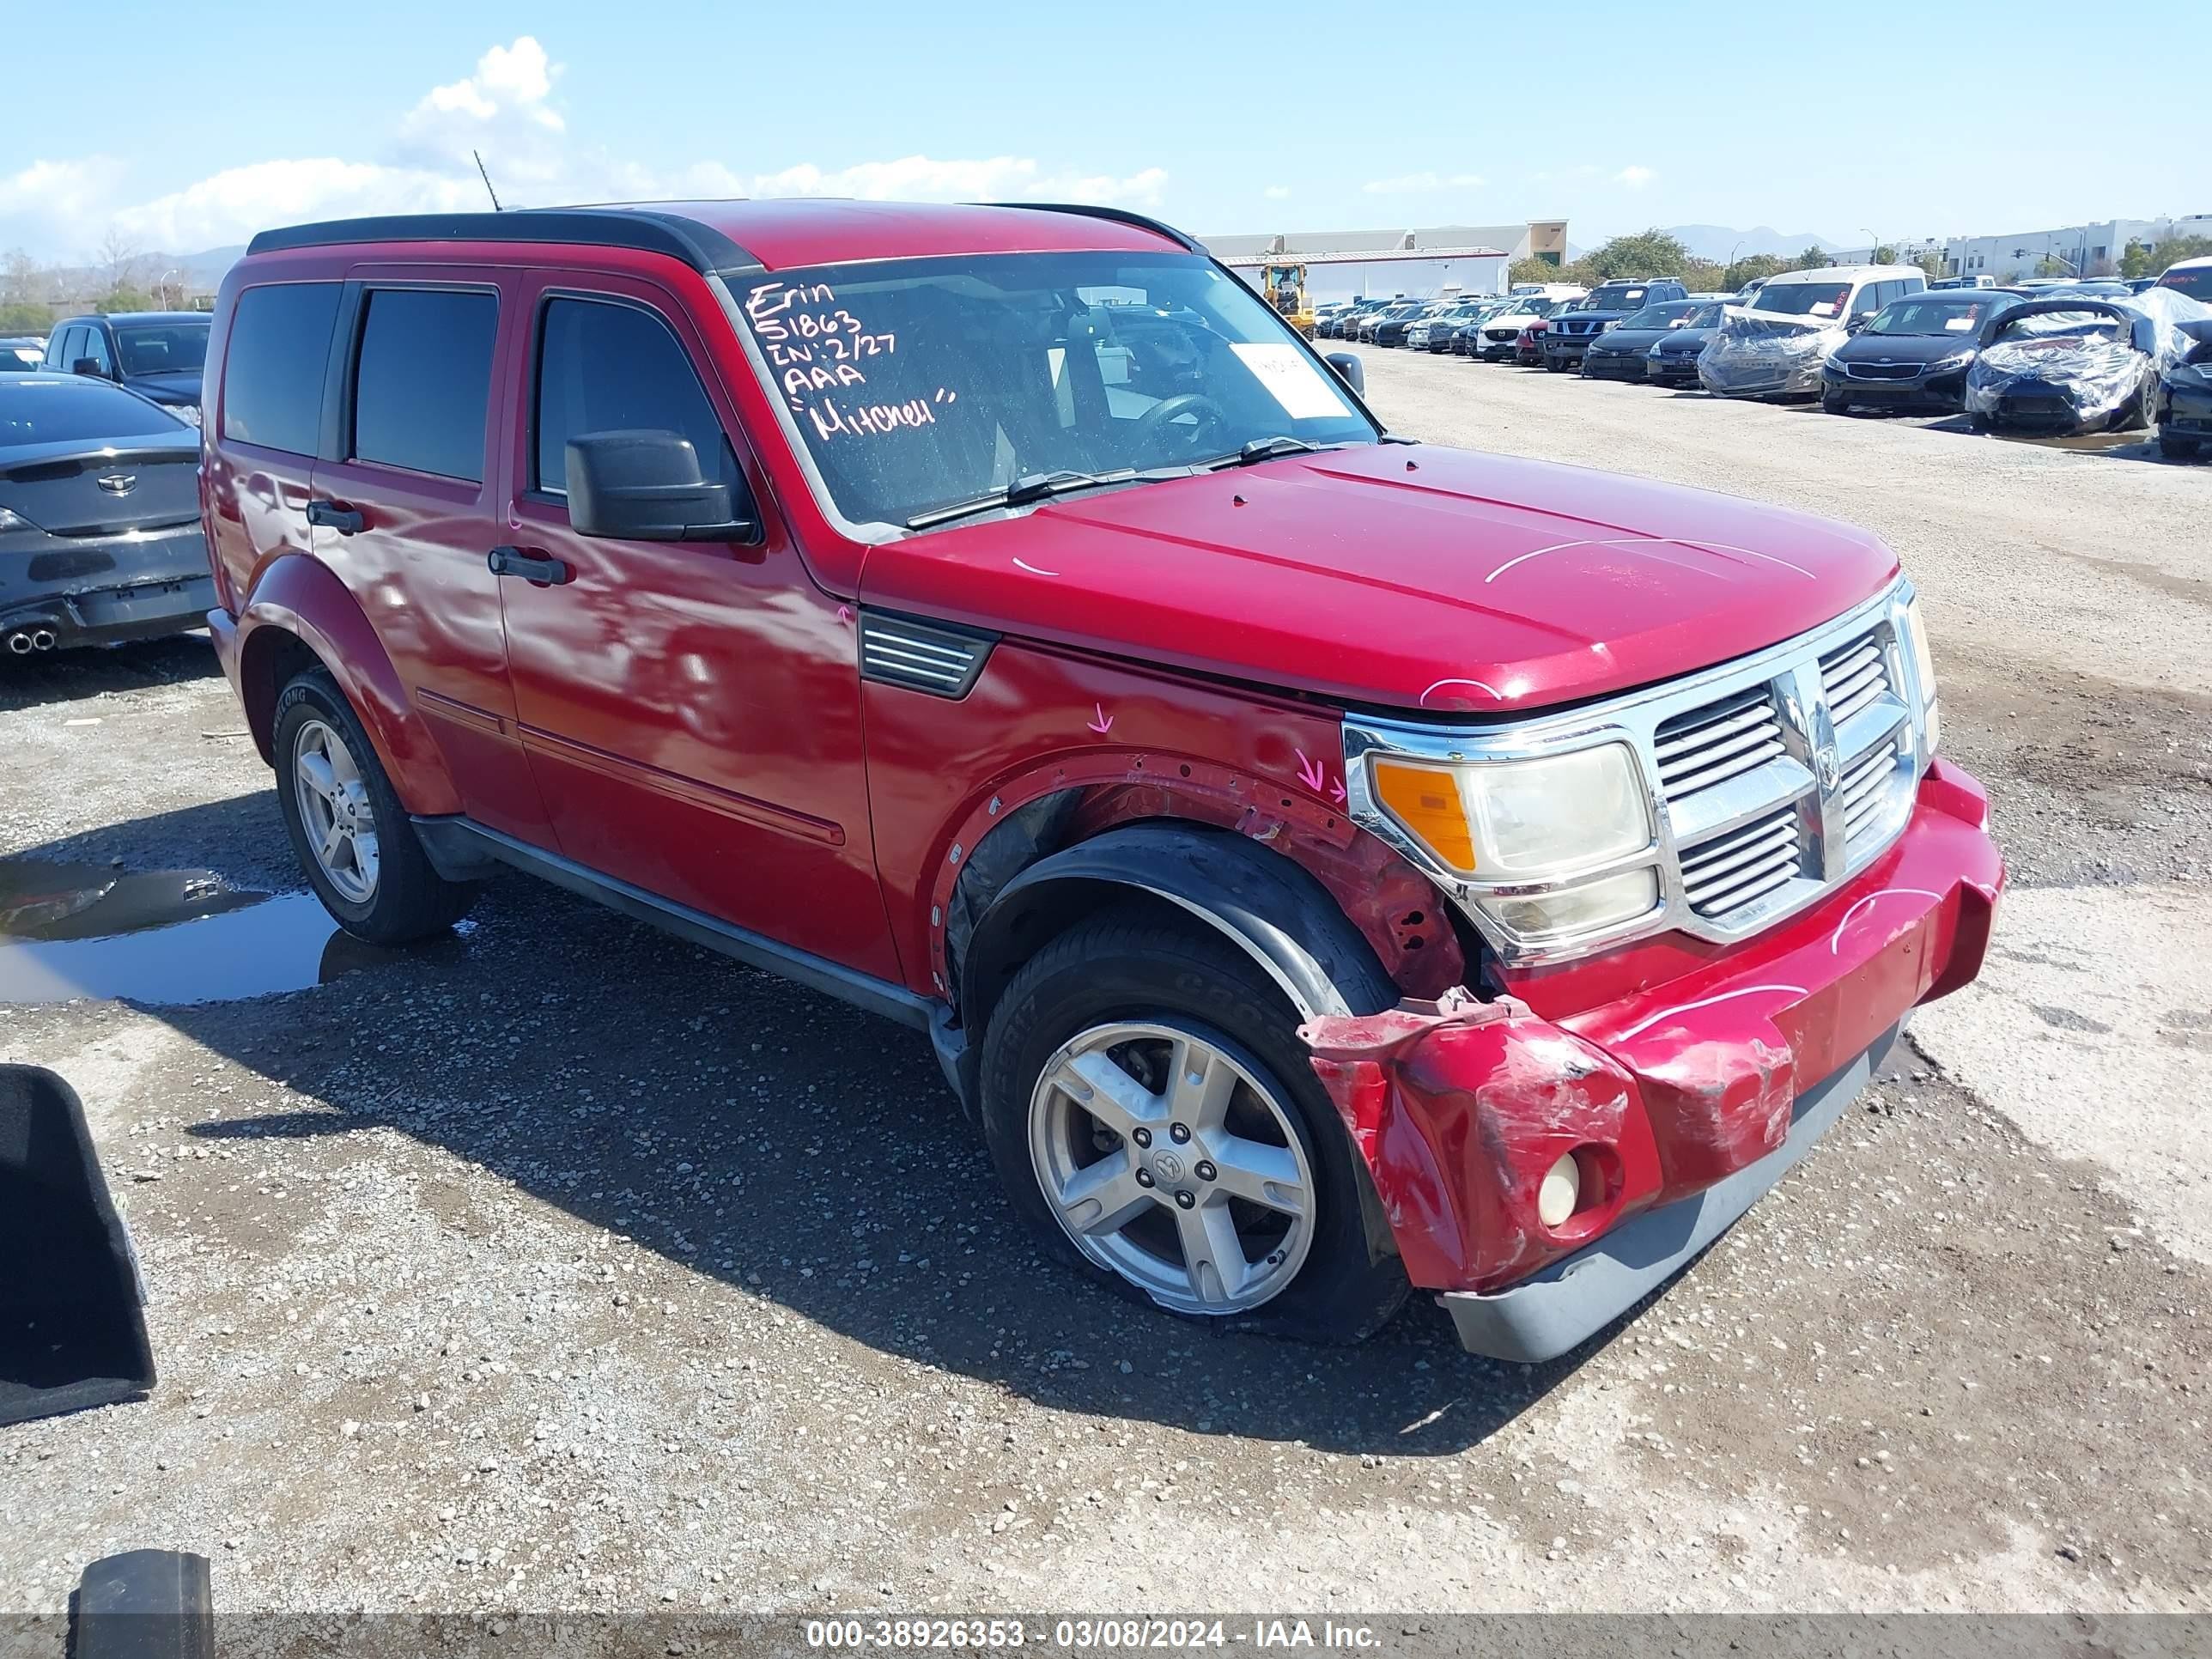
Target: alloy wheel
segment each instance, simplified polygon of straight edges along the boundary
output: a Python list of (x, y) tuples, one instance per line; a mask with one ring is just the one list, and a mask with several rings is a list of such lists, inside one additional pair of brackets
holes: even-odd
[(374, 809), (360, 767), (342, 735), (321, 720), (309, 720), (301, 724), (294, 744), (295, 795), (308, 844), (320, 871), (340, 896), (353, 904), (366, 904), (375, 896), (380, 868), (379, 840)]
[(1205, 1036), (1156, 1023), (1120, 1022), (1086, 1028), (1050, 1058), (1034, 1091), (1028, 1119), (1032, 1165), (1048, 1206), (1080, 1252), (1175, 1311), (1216, 1316), (1249, 1311), (1287, 1289), (1304, 1264), (1314, 1236), (1315, 1175), (1286, 1106), (1242, 1062)]

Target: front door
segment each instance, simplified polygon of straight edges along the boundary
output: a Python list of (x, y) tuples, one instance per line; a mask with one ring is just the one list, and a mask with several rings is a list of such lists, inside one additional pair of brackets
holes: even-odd
[(495, 534), (498, 434), (491, 390), (504, 355), (521, 349), (497, 270), (362, 265), (350, 271), (340, 337), (343, 380), (339, 459), (316, 467), (314, 550), (358, 599), (445, 759), (468, 817), (519, 838), (550, 848), (553, 836), (515, 728), (516, 709), (506, 663), (499, 581), (486, 564)]
[[(814, 586), (789, 538), (702, 344), (675, 297), (653, 283), (586, 271), (543, 273), (532, 295), (520, 372), (507, 381), (517, 401), (501, 540), (530, 558), (557, 560), (568, 578), (556, 585), (510, 574), (502, 584), (507, 648), (523, 741), (566, 858), (713, 917), (881, 978), (897, 977), (869, 838), (854, 640), (847, 608)], [(690, 438), (708, 475), (740, 484), (763, 529), (750, 544), (607, 540), (575, 534), (566, 510), (566, 442), (582, 433), (637, 429), (672, 431)]]

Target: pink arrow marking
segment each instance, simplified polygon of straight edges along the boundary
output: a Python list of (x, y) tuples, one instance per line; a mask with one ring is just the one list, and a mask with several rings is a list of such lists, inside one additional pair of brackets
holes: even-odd
[(1328, 792), (1334, 805), (1343, 805), (1346, 799), (1346, 791), (1344, 784), (1340, 781), (1333, 782)]
[(837, 608), (836, 617), (840, 624), (848, 624), (852, 622), (854, 612), (849, 605), (842, 605)]
[(1299, 762), (1298, 776), (1306, 786), (1318, 793), (1323, 790), (1327, 781), (1326, 770), (1320, 763), (1308, 760), (1302, 750), (1293, 750)]
[(1103, 735), (1109, 732), (1113, 723), (1113, 717), (1107, 715), (1103, 709), (1103, 704), (1095, 703), (1096, 719), (1091, 722), (1085, 722), (1087, 728)]

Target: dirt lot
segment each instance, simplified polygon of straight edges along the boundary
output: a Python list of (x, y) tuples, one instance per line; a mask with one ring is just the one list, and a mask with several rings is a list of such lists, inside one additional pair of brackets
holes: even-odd
[[(1042, 1264), (1016, 1231), (920, 1039), (514, 878), (454, 943), (395, 960), (337, 946), (303, 906), (240, 911), (181, 968), (199, 993), (309, 988), (187, 1006), (0, 1006), (0, 1056), (54, 1065), (83, 1093), (144, 1261), (162, 1384), (150, 1402), (0, 1432), (0, 1607), (58, 1610), (88, 1559), (143, 1544), (205, 1551), (228, 1607), (868, 1608), (2212, 1608), (2212, 1460), (2206, 1459), (2212, 1183), (2202, 1069), (2212, 1054), (2212, 471), (2157, 464), (2141, 447), (2052, 449), (1397, 353), (1369, 353), (1373, 403), (1409, 434), (1657, 476), (1858, 520), (1888, 538), (1921, 582), (1938, 640), (1947, 748), (1990, 782), (2017, 880), (1987, 982), (1929, 1014), (1913, 1054), (1705, 1261), (1610, 1340), (1535, 1370), (1469, 1359), (1425, 1303), (1353, 1352), (1210, 1337), (1080, 1287)], [(0, 855), (147, 871), (198, 866), (244, 889), (295, 886), (267, 780), (203, 643), (185, 641), (9, 670), (0, 684)], [(141, 987), (180, 971), (173, 957), (131, 965)]]

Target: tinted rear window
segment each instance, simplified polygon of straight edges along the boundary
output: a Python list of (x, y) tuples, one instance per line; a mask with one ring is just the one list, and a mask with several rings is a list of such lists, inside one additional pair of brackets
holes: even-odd
[(368, 294), (356, 373), (351, 454), (354, 459), (471, 481), (482, 479), (497, 301), (489, 293), (387, 289)]
[(12, 377), (0, 382), (0, 456), (10, 447), (61, 442), (86, 442), (152, 436), (173, 438), (187, 427), (184, 422), (138, 396), (106, 384), (80, 378), (57, 380), (50, 378), (19, 379)]
[(207, 320), (151, 325), (118, 325), (116, 329), (117, 347), (125, 374), (201, 373), (211, 329)]
[(2175, 290), (2191, 297), (2212, 303), (2212, 265), (2200, 265), (2182, 269), (2170, 270), (2161, 276), (2157, 285)]
[(240, 297), (228, 347), (223, 379), (222, 429), (226, 439), (310, 455), (318, 450), (326, 356), (341, 290), (337, 283), (264, 285), (246, 289)]

